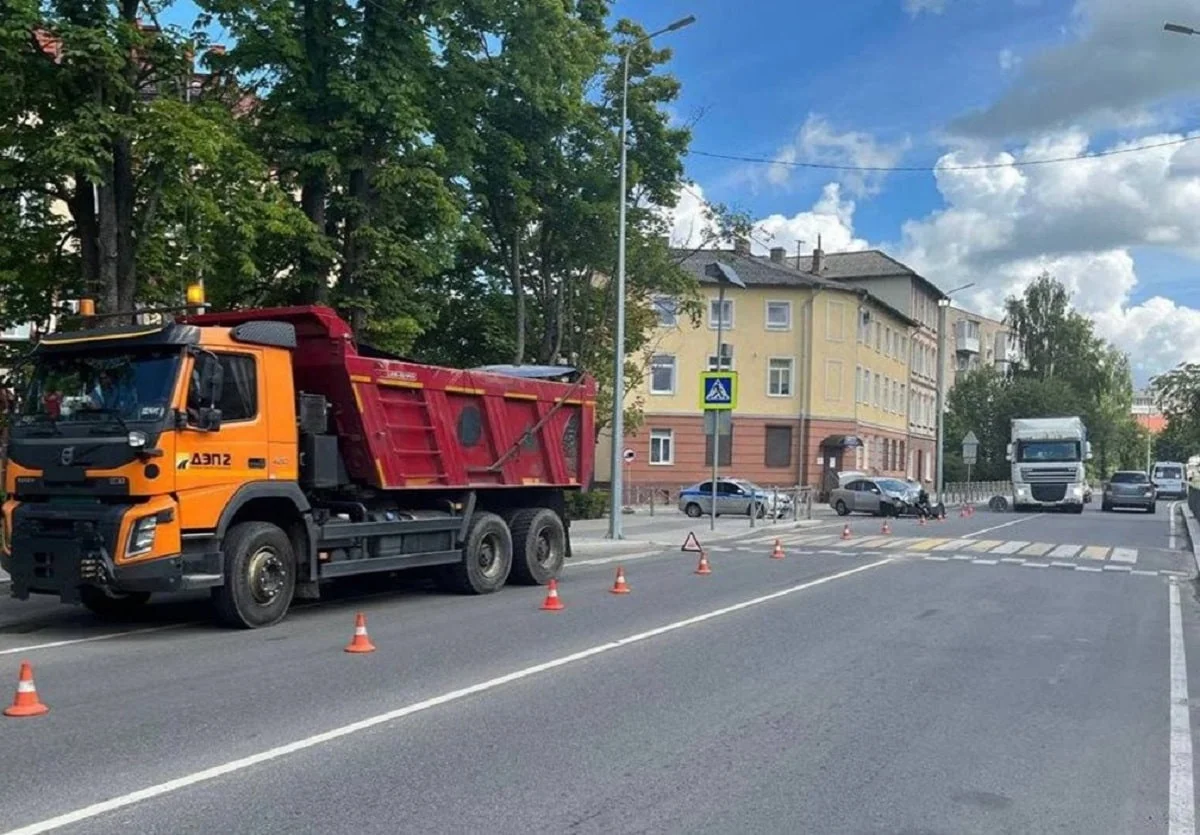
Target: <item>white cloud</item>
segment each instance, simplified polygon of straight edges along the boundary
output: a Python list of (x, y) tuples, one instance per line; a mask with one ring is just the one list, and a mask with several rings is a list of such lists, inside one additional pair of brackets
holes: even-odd
[[(911, 144), (906, 140), (890, 145), (879, 142), (869, 133), (858, 131), (837, 131), (826, 118), (818, 114), (810, 114), (794, 140), (779, 150), (774, 158), (778, 163), (765, 168), (765, 178), (772, 186), (785, 186), (800, 169), (788, 164), (798, 160), (826, 164), (884, 168), (896, 165)], [(885, 172), (846, 171), (837, 174), (841, 182), (853, 196), (867, 196), (879, 193)]]
[(1021, 59), (1011, 49), (1005, 48), (998, 53), (998, 62), (1001, 69), (1007, 72), (1019, 66)]
[(931, 14), (941, 14), (945, 10), (948, 0), (904, 0), (904, 9), (910, 16), (915, 17), (923, 12)]
[(1197, 8), (1193, 0), (1076, 0), (1069, 40), (1026, 58), (1007, 93), (981, 110), (964, 115), (951, 125), (952, 132), (967, 136), (995, 138), (1079, 125), (1090, 127), (1123, 127), (1147, 120), (1146, 109), (1174, 95), (1200, 91), (1200, 47), (1191, 38), (1162, 31), (1164, 21), (1196, 23)]
[[(923, 219), (906, 222), (896, 255), (945, 288), (975, 282), (962, 301), (986, 314), (1000, 314), (1005, 296), (1018, 292), (1041, 271), (1047, 270), (1072, 290), (1076, 307), (1096, 320), (1098, 331), (1130, 354), (1140, 380), (1182, 361), (1200, 359), (1200, 312), (1158, 297), (1135, 305), (1130, 302), (1138, 281), (1131, 252), (1132, 247), (1167, 247), (1200, 257), (1200, 142), (1061, 164), (1019, 168), (1008, 165), (1016, 158), (1034, 159), (1078, 154), (1088, 149), (1088, 136), (1074, 129), (1035, 140), (1016, 154), (981, 155), (959, 150), (942, 156), (939, 167), (999, 162), (1002, 168), (936, 171), (935, 178), (946, 205)], [(1180, 136), (1145, 136), (1116, 148), (1170, 141)]]

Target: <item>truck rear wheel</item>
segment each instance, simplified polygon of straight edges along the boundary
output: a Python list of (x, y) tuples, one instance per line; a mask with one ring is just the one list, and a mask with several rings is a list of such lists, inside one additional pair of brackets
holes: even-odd
[(140, 611), (150, 599), (150, 592), (131, 592), (127, 593), (111, 592), (106, 589), (90, 586), (82, 586), (80, 590), (80, 599), (85, 608), (101, 619), (114, 621), (127, 620)]
[(252, 521), (236, 524), (227, 534), (223, 543), (225, 581), (223, 585), (212, 590), (212, 599), (219, 619), (227, 625), (244, 628), (260, 628), (278, 623), (286, 614), (295, 593), (296, 574), (294, 552), (290, 541), (284, 531), (272, 523)]
[(556, 512), (547, 508), (528, 508), (514, 512), (509, 521), (513, 545), (512, 571), (511, 578), (516, 583), (524, 585), (542, 585), (558, 575), (564, 563), (566, 547), (566, 534), (562, 521)]
[(512, 569), (513, 559), (513, 539), (508, 527), (502, 518), (490, 512), (475, 513), (471, 522), (462, 549), (462, 561), (445, 568), (444, 583), (449, 588), (462, 594), (483, 594), (495, 592), (505, 584)]

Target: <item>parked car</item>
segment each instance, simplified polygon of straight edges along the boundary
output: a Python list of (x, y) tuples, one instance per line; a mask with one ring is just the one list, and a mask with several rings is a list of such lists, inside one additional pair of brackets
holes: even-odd
[(1146, 473), (1139, 471), (1116, 471), (1105, 484), (1102, 502), (1102, 511), (1111, 511), (1118, 507), (1140, 508), (1146, 512), (1155, 513), (1157, 495), (1154, 484), (1150, 480)]
[(896, 478), (881, 477), (854, 479), (830, 492), (829, 505), (841, 516), (854, 512), (888, 516), (896, 516), (911, 512), (919, 491), (919, 487)]
[(1187, 498), (1187, 482), (1185, 474), (1185, 464), (1177, 462), (1155, 462), (1150, 478), (1154, 485), (1158, 496), (1166, 498)]
[[(772, 514), (777, 518), (792, 512), (792, 498), (790, 494), (766, 489), (746, 480), (733, 478), (717, 480), (717, 515), (750, 515), (752, 501), (757, 500), (757, 514), (760, 519)], [(682, 489), (679, 494), (678, 508), (690, 517), (695, 518), (710, 514), (712, 506), (712, 481), (708, 480)]]

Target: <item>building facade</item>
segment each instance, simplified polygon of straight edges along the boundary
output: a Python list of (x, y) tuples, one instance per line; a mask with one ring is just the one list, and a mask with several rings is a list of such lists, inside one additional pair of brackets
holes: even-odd
[[(623, 444), (635, 454), (626, 474), (632, 484), (683, 484), (703, 480), (711, 474), (713, 437), (701, 406), (700, 374), (707, 370), (732, 370), (738, 374), (739, 408), (720, 426), (719, 463), (725, 475), (750, 479), (764, 485), (821, 484), (829, 471), (861, 469), (888, 475), (905, 475), (909, 441), (907, 412), (912, 332), (919, 323), (864, 289), (822, 277), (821, 273), (844, 256), (816, 251), (798, 267), (787, 264), (778, 249), (770, 258), (755, 258), (743, 244), (732, 251), (704, 251), (677, 254), (699, 283), (702, 314), (698, 328), (678, 313), (673, 299), (658, 299), (659, 326), (645, 355), (645, 375), (639, 391), (629, 393), (642, 403), (644, 420), (636, 432), (627, 433)], [(732, 268), (747, 287), (727, 286), (723, 305), (717, 283), (705, 273), (715, 261)], [(597, 479), (607, 480), (602, 466)]]
[(1167, 422), (1166, 418), (1158, 404), (1153, 390), (1138, 390), (1134, 394), (1131, 410), (1134, 419), (1143, 427), (1153, 434), (1161, 433), (1166, 428)]
[(947, 393), (959, 377), (981, 367), (992, 367), (1005, 374), (1020, 364), (1022, 355), (1016, 335), (1005, 322), (986, 317), (952, 306), (947, 309), (947, 348), (944, 373)]

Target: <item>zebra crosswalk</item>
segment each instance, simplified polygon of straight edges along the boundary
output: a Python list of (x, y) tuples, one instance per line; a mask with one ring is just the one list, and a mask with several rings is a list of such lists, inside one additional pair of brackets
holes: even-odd
[(784, 546), (826, 548), (847, 548), (919, 554), (954, 556), (967, 555), (971, 558), (984, 556), (1009, 559), (1004, 561), (1023, 562), (1028, 558), (1040, 558), (1048, 564), (1065, 560), (1077, 560), (1083, 563), (1104, 563), (1131, 567), (1138, 563), (1139, 553), (1137, 548), (1117, 547), (1079, 543), (1050, 543), (1010, 540), (928, 537), (909, 537), (886, 535), (852, 537), (846, 540), (837, 534), (806, 534), (801, 532), (757, 537), (749, 541), (766, 542), (778, 538)]

